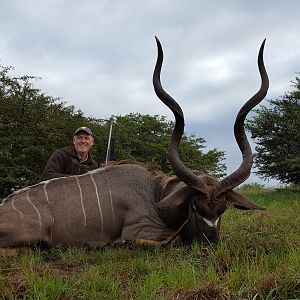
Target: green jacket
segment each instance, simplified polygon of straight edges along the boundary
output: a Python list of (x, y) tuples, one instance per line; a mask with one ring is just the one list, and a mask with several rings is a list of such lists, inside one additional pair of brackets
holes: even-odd
[(78, 156), (74, 146), (70, 146), (60, 149), (56, 150), (51, 156), (48, 161), (41, 177), (41, 181), (52, 179), (52, 178), (68, 176), (73, 175), (79, 175), (98, 168), (98, 163), (92, 159), (89, 154), (88, 157), (85, 161), (80, 162), (80, 160)]

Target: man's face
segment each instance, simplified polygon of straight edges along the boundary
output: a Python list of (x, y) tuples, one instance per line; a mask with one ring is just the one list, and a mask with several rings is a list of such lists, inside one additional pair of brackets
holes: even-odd
[(90, 135), (87, 134), (83, 132), (76, 135), (73, 138), (73, 143), (77, 152), (82, 156), (86, 155), (89, 151), (94, 142), (94, 138)]

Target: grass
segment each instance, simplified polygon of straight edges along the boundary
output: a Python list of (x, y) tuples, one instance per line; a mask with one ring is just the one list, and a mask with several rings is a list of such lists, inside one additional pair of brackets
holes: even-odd
[(254, 299), (300, 299), (300, 191), (290, 189), (276, 190), (265, 189), (259, 186), (254, 188), (246, 187), (240, 191), (263, 207), (267, 207), (267, 211), (239, 211), (232, 209), (226, 211), (222, 220), (221, 242), (215, 246), (196, 243), (190, 246), (176, 246), (165, 248), (155, 248), (142, 249), (138, 247), (117, 248), (89, 251), (79, 248), (64, 248), (58, 247), (45, 251), (39, 251), (12, 257), (0, 256), (0, 299), (114, 299)]

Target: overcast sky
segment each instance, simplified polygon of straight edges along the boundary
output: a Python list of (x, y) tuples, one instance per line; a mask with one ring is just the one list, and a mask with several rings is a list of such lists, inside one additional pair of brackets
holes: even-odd
[[(152, 83), (152, 74), (156, 58), (155, 34), (160, 38), (164, 50), (165, 58), (162, 73), (162, 82), (167, 92), (179, 102), (185, 114), (186, 132), (206, 139), (207, 150), (214, 148), (226, 151), (226, 164), (230, 173), (240, 165), (241, 156), (235, 143), (232, 129), (235, 115), (244, 102), (256, 92), (260, 85), (260, 81), (256, 63), (258, 50), (263, 39), (267, 38), (265, 50), (265, 63), (270, 79), (270, 88), (266, 99), (279, 97), (291, 89), (291, 82), (300, 70), (300, 0), (261, 0), (241, 1), (235, 0), (211, 1), (193, 0), (189, 1), (175, 0), (81, 0), (0, 0), (0, 61), (2, 65), (15, 67), (14, 75), (35, 75), (43, 79), (35, 84), (44, 92), (54, 97), (62, 97), (67, 105), (73, 105), (87, 116), (101, 118), (132, 113), (167, 115), (168, 119), (173, 120), (173, 116), (154, 94)], [(252, 174), (246, 183), (259, 182), (265, 184), (276, 184), (276, 182), (262, 182)]]

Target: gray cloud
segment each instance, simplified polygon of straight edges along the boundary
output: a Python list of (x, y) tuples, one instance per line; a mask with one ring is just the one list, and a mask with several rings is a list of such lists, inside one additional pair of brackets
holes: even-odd
[(226, 162), (230, 171), (236, 167), (240, 160), (240, 155), (235, 145), (232, 135), (232, 125), (236, 113), (243, 102), (253, 95), (259, 87), (259, 78), (256, 63), (258, 49), (262, 40), (266, 37), (265, 61), (270, 78), (270, 88), (267, 98), (278, 97), (290, 89), (290, 82), (300, 70), (300, 22), (299, 18), (300, 2), (296, 0), (271, 2), (266, 0), (242, 1), (237, 0), (221, 1), (200, 1), (158, 0), (146, 1), (130, 0), (126, 1), (90, 0), (82, 1), (60, 0), (43, 0), (13, 1), (5, 0), (1, 2), (0, 21), (0, 58), (3, 65), (13, 65), (16, 69), (14, 74), (39, 76), (43, 79), (36, 84), (43, 91), (55, 97), (62, 97), (69, 105), (73, 105), (89, 116), (104, 118), (114, 115), (135, 112), (166, 115), (173, 120), (171, 113), (159, 101), (154, 94), (151, 81), (156, 55), (155, 35), (159, 36), (165, 52), (162, 80), (166, 90), (181, 104), (186, 116), (186, 131), (205, 138), (210, 149), (216, 147), (227, 152)]

